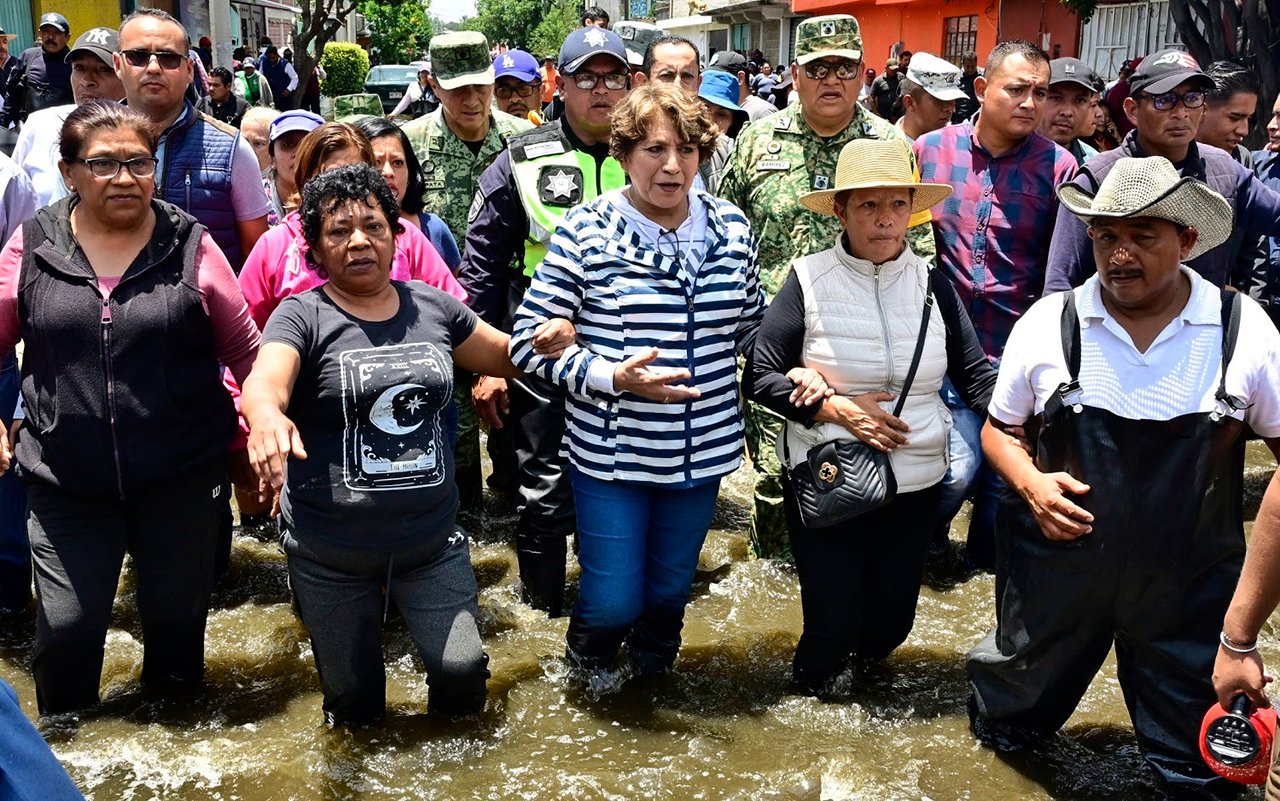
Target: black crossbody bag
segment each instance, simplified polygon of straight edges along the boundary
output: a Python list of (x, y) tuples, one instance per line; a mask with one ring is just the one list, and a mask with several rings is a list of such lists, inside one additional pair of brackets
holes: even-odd
[[(856, 440), (829, 440), (808, 450), (805, 460), (789, 470), (791, 487), (804, 525), (811, 528), (823, 528), (843, 522), (885, 505), (893, 499), (898, 489), (888, 454)], [(934, 300), (930, 292), (925, 299), (921, 323), (911, 363), (903, 387), (893, 411), (893, 416), (900, 417), (922, 355)], [(787, 462), (791, 461), (785, 427), (782, 432), (784, 455)]]

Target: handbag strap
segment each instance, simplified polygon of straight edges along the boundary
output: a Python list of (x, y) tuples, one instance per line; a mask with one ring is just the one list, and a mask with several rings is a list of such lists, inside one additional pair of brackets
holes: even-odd
[(934, 304), (934, 298), (932, 293), (928, 292), (925, 298), (922, 319), (911, 363), (900, 394), (893, 413), (893, 417), (900, 417), (912, 384), (917, 372), (924, 348), (932, 308)]

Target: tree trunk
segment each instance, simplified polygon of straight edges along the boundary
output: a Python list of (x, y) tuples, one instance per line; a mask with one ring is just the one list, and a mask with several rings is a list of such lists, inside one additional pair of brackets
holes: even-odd
[(358, 0), (301, 0), (300, 5), (302, 10), (294, 36), (294, 67), (299, 77), (298, 87), (289, 99), (291, 108), (297, 108), (324, 47), (334, 38), (356, 7)]

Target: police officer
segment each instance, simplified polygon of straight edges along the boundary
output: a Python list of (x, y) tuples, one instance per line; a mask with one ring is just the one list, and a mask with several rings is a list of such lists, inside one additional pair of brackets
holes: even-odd
[[(798, 203), (799, 195), (832, 187), (839, 152), (846, 142), (861, 138), (893, 139), (899, 136), (892, 125), (856, 103), (862, 76), (862, 43), (858, 21), (848, 14), (809, 18), (798, 24), (792, 77), (801, 102), (743, 128), (722, 178), (718, 194), (745, 210), (757, 239), (762, 283), (771, 296), (777, 292), (793, 259), (830, 248), (841, 230), (838, 219), (807, 210)], [(783, 419), (752, 402), (745, 416), (748, 448), (756, 471), (755, 497), (750, 533), (757, 556), (789, 558), (779, 467), (773, 444)], [(913, 216), (907, 238), (914, 253), (931, 262), (935, 253), (928, 212)]]
[(5, 86), (4, 123), (9, 124), (25, 119), (30, 112), (73, 102), (70, 82), (71, 66), (67, 61), (70, 29), (67, 19), (62, 14), (50, 12), (39, 17), (39, 44), (23, 51)]
[[(402, 126), (423, 169), (425, 210), (442, 218), (457, 242), (464, 243), (467, 231), (467, 212), (475, 196), (480, 175), (506, 147), (509, 138), (533, 125), (492, 108), (495, 75), (486, 38), (476, 31), (439, 34), (431, 40), (429, 48), (432, 71), (429, 81), (440, 105), (437, 109)], [(458, 381), (455, 397), (459, 416), (455, 464), (462, 511), (478, 511), (482, 500), (478, 421), (472, 409), (470, 381)], [(501, 454), (510, 452), (509, 446), (500, 449), (491, 444), (490, 453), (495, 456), (495, 470), (500, 472)]]
[[(560, 51), (557, 84), (564, 102), (565, 116), (512, 139), (509, 147), (482, 176), (470, 217), (459, 280), (469, 294), (468, 303), (486, 322), (510, 331), (512, 313), (518, 306), (555, 228), (570, 208), (627, 183), (621, 165), (608, 154), (611, 110), (625, 95), (629, 86), (627, 55), (621, 38), (611, 31), (589, 26), (569, 34)], [(575, 528), (574, 506), (565, 465), (558, 454), (565, 429), (564, 392), (540, 378), (526, 376), (505, 382), (482, 376), (477, 385), (477, 408), (483, 419), (496, 420), (496, 408), (509, 401), (522, 505), (517, 532), (517, 551), (525, 601), (555, 617), (563, 613), (566, 538)]]

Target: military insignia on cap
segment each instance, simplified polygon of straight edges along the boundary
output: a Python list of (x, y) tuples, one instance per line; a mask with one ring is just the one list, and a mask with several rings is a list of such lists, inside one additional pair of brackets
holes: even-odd
[(593, 27), (584, 34), (584, 42), (594, 48), (603, 47), (607, 44), (607, 39), (603, 32), (598, 28)]
[(828, 176), (824, 175), (813, 175), (812, 188), (817, 191), (826, 190), (830, 188), (830, 180)]
[(620, 33), (620, 37), (625, 40), (633, 40), (636, 35), (636, 28), (626, 25)]
[(834, 21), (825, 21), (820, 24), (819, 34), (822, 36), (833, 36), (836, 32), (836, 26)]
[(1068, 63), (1063, 65), (1064, 73), (1068, 75), (1076, 75), (1076, 68), (1074, 64)]
[(545, 204), (561, 207), (570, 207), (578, 204), (582, 198), (583, 178), (581, 169), (575, 167), (559, 165), (546, 166), (540, 171), (538, 183), (540, 199)]

